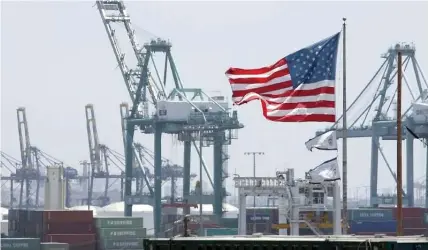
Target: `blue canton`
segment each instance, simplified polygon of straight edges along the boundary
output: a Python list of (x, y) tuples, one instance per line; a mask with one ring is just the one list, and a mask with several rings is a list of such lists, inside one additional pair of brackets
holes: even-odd
[(335, 80), (338, 45), (340, 33), (337, 34), (291, 54), (285, 57), (288, 65), (293, 86), (294, 89), (301, 84), (307, 84), (319, 82), (325, 80)]

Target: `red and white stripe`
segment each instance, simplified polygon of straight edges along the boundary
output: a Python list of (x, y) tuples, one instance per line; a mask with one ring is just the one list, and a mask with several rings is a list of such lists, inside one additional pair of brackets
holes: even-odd
[(262, 100), (263, 115), (268, 119), (273, 121), (290, 122), (335, 122), (335, 80), (327, 80), (309, 84), (301, 84), (293, 90), (291, 78), (285, 57), (271, 66), (255, 69), (230, 68), (226, 73), (232, 89), (234, 104), (239, 105), (246, 103), (253, 100)]

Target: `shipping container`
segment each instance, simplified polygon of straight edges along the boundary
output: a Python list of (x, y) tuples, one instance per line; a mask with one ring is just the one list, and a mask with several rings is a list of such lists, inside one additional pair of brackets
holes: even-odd
[(96, 235), (94, 234), (49, 234), (44, 237), (44, 242), (49, 242), (68, 243), (69, 245), (69, 249), (72, 250), (92, 250), (96, 249)]
[(92, 222), (88, 223), (86, 222), (84, 223), (48, 223), (44, 225), (44, 234), (92, 234), (96, 233), (96, 231)]
[(424, 221), (423, 219), (417, 218), (403, 218), (403, 228), (426, 228), (427, 226)]
[(36, 250), (40, 250), (40, 239), (22, 238), (1, 238), (1, 250), (10, 250), (15, 249), (13, 250), (21, 249)]
[(28, 223), (27, 226), (23, 225), (21, 232), (24, 237), (41, 238), (46, 234), (94, 234), (95, 232), (93, 223), (49, 223), (45, 224), (39, 223)]
[[(299, 228), (299, 235), (304, 236), (313, 235), (317, 235), (309, 228)], [(321, 235), (333, 235), (333, 229), (318, 229), (319, 232), (323, 234)]]
[[(424, 217), (424, 215), (427, 211), (428, 210), (424, 208), (414, 207), (404, 207), (406, 208), (402, 208), (403, 216), (403, 218), (420, 218), (422, 221)], [(393, 212), (395, 220), (397, 217), (397, 208), (393, 208)]]
[(350, 222), (350, 226), (349, 233), (354, 234), (354, 233), (365, 232), (396, 232), (397, 225), (397, 221), (395, 220), (391, 220), (393, 221), (352, 221)]
[[(69, 245), (70, 244), (64, 243), (54, 243), (48, 242), (50, 243), (41, 243), (41, 245), (40, 249), (43, 250), (70, 250)], [(72, 248), (71, 250), (73, 250)]]
[(71, 222), (92, 223), (93, 221), (93, 214), (92, 210), (76, 211), (66, 210), (68, 211), (44, 211), (44, 216), (43, 214), (44, 222), (47, 223), (67, 223)]
[(413, 228), (405, 228), (403, 229), (403, 233), (405, 236), (420, 235), (427, 235), (427, 229), (415, 228), (417, 229)]
[(230, 235), (238, 235), (238, 229), (236, 228), (207, 228), (209, 229), (205, 229), (205, 236), (218, 236), (225, 235), (223, 236)]
[(100, 246), (100, 250), (120, 249), (142, 249), (143, 247), (143, 239), (105, 239), (107, 240), (102, 240)]
[(95, 219), (96, 221), (96, 226), (99, 228), (143, 228), (143, 218), (141, 217), (99, 217)]
[(349, 210), (349, 220), (358, 221), (390, 221), (394, 220), (393, 211), (390, 209), (351, 209), (353, 210)]
[(106, 239), (107, 238), (111, 239), (134, 238), (144, 238), (146, 235), (146, 229), (144, 228), (102, 228), (98, 230), (100, 238)]
[(27, 212), (27, 218), (26, 218), (28, 222), (33, 223), (43, 223), (43, 219), (44, 211), (40, 210), (31, 210)]

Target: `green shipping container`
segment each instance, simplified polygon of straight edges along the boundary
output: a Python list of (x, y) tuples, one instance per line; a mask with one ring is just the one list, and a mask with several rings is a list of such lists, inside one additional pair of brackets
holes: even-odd
[(121, 240), (107, 239), (108, 240), (103, 240), (102, 245), (102, 250), (122, 249), (142, 249), (143, 247), (143, 239), (125, 239)]
[(32, 238), (2, 238), (1, 241), (1, 250), (22, 249), (36, 250), (40, 250), (40, 239)]
[(146, 229), (144, 228), (131, 228), (127, 229), (107, 228), (100, 228), (99, 231), (100, 237), (103, 239), (119, 239), (140, 238), (144, 238), (146, 235)]
[(48, 242), (50, 243), (41, 243), (41, 250), (69, 250), (69, 244), (65, 243), (52, 243)]
[(143, 218), (133, 217), (99, 217), (97, 218), (96, 219), (96, 227), (99, 228), (143, 228)]

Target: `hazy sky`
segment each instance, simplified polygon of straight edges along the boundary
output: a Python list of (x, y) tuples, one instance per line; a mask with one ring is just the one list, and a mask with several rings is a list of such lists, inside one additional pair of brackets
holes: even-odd
[[(128, 1), (127, 5), (140, 43), (149, 41), (153, 34), (169, 40), (173, 43), (173, 55), (185, 87), (200, 87), (209, 92), (218, 91), (229, 97), (231, 93), (224, 71), (229, 67), (258, 67), (271, 64), (287, 54), (340, 31), (342, 16), (348, 17), (348, 99), (352, 101), (384, 61), (379, 56), (397, 42), (412, 42), (416, 44), (419, 63), (424, 70), (427, 66), (428, 38), (421, 25), (428, 22), (428, 3), (396, 2), (351, 3), (347, 2), (166, 2)], [(94, 104), (101, 142), (118, 151), (123, 152), (120, 124), (119, 104), (124, 101), (129, 102), (129, 97), (97, 9), (92, 2), (36, 2), (2, 1), (1, 24), (1, 150), (19, 159), (19, 150), (16, 115), (16, 107), (26, 106), (32, 144), (79, 169), (79, 160), (89, 159), (85, 121), (84, 106), (89, 103)], [(253, 102), (238, 108), (239, 117), (245, 128), (239, 131), (239, 139), (234, 141), (230, 149), (229, 172), (237, 171), (241, 176), (252, 175), (252, 158), (243, 155), (245, 151), (265, 151), (265, 156), (259, 157), (257, 175), (273, 175), (277, 169), (294, 168), (298, 177), (303, 177), (304, 172), (335, 155), (330, 153), (307, 151), (303, 143), (313, 136), (317, 129), (325, 128), (329, 124), (313, 123), (276, 123), (264, 120), (259, 103)], [(368, 186), (370, 173), (370, 138), (349, 141), (349, 188)], [(163, 155), (181, 164), (183, 160), (181, 144), (169, 136), (164, 136)], [(425, 173), (425, 150), (417, 140), (415, 146), (415, 180)], [(379, 163), (380, 188), (392, 187), (394, 183), (381, 159)], [(383, 142), (382, 146), (390, 161), (391, 167), (395, 169), (395, 142)], [(147, 147), (153, 148), (153, 136), (137, 136), (138, 140)], [(212, 149), (205, 149), (205, 159), (212, 170)], [(192, 155), (192, 173), (199, 170), (196, 153)], [(120, 45), (126, 45), (127, 39), (120, 39)], [(359, 102), (360, 109), (368, 102)]]

